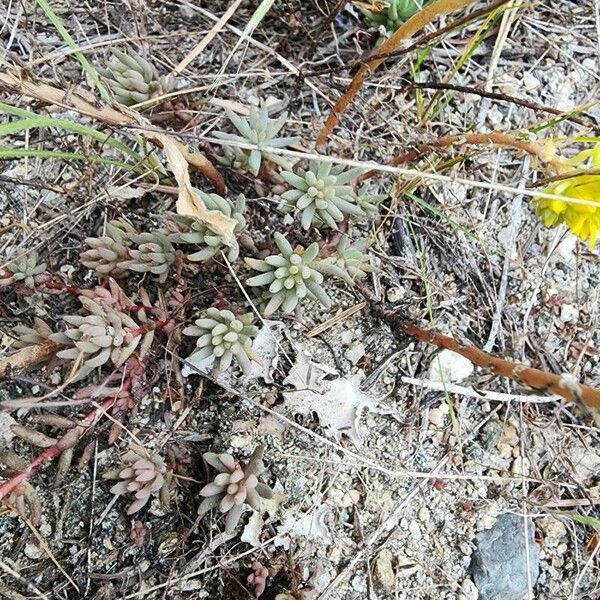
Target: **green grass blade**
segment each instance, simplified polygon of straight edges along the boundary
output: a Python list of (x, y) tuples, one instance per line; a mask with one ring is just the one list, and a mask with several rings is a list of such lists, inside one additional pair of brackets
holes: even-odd
[(475, 234), (474, 234), (462, 225), (423, 199), (411, 192), (405, 192), (404, 195), (428, 212), (442, 221), (445, 222), (454, 228), (460, 230), (467, 236), (474, 241), (480, 241)]
[(600, 532), (600, 519), (586, 515), (582, 515), (576, 512), (572, 511), (558, 511), (556, 514), (566, 517), (570, 519), (583, 525), (591, 527), (596, 530)]
[(52, 117), (41, 115), (0, 102), (0, 111), (16, 116), (23, 117), (19, 120), (13, 121), (6, 123), (0, 124), (0, 137), (16, 133), (16, 132), (32, 128), (53, 127), (86, 137), (93, 139), (112, 148), (120, 151), (132, 158), (137, 162), (143, 162), (143, 158), (137, 153), (125, 144), (112, 136), (99, 131), (89, 126), (67, 119)]
[(98, 90), (100, 96), (104, 102), (110, 102), (110, 96), (106, 88), (101, 82), (96, 71), (89, 62), (82, 52), (78, 51), (78, 46), (62, 23), (60, 19), (52, 9), (47, 0), (37, 0), (38, 4), (45, 14), (48, 19), (59, 33), (64, 41), (71, 49), (75, 50), (74, 56), (81, 65), (83, 69)]

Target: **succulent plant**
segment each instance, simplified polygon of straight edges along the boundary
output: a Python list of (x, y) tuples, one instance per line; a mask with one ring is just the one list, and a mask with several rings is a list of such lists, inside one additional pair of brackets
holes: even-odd
[(142, 447), (135, 445), (131, 445), (130, 449), (122, 458), (123, 467), (109, 471), (103, 475), (103, 479), (119, 479), (119, 481), (110, 488), (111, 493), (118, 495), (134, 494), (135, 501), (127, 508), (127, 514), (134, 514), (146, 505), (152, 496), (158, 495), (163, 505), (168, 507), (169, 501), (170, 473), (165, 464), (164, 460), (157, 454), (150, 454)]
[[(176, 243), (187, 243), (200, 245), (206, 247), (196, 252), (187, 256), (190, 261), (205, 261), (210, 259), (220, 250), (227, 247), (223, 238), (204, 224), (191, 218), (179, 215), (170, 215), (170, 219), (179, 230), (169, 235), (169, 239)], [(245, 199), (244, 195), (239, 195), (234, 204), (229, 200), (213, 193), (208, 194), (196, 189), (195, 191), (200, 197), (208, 210), (218, 210), (226, 216), (235, 220), (234, 234), (239, 234), (245, 227), (246, 223), (243, 213), (245, 209)], [(228, 248), (227, 257), (229, 261), (235, 261), (239, 255), (239, 244), (234, 240)]]
[(307, 296), (317, 299), (322, 304), (328, 308), (331, 303), (321, 284), (324, 276), (319, 272), (317, 258), (319, 251), (319, 245), (315, 242), (306, 249), (299, 247), (294, 250), (284, 236), (278, 232), (273, 236), (281, 254), (268, 256), (263, 260), (245, 258), (246, 265), (262, 273), (248, 279), (246, 283), (251, 286), (268, 287), (268, 292), (265, 297), (266, 303), (264, 311), (265, 316), (271, 315), (281, 307), (285, 314), (291, 313), (296, 307), (299, 300)]
[(111, 58), (107, 64), (107, 68), (97, 68), (98, 72), (103, 76), (111, 90), (117, 102), (127, 106), (147, 101), (155, 96), (172, 91), (176, 86), (175, 80), (167, 76), (159, 76), (155, 66), (137, 53), (131, 50), (126, 53), (113, 49)]
[(48, 341), (53, 332), (49, 325), (41, 319), (37, 317), (34, 317), (34, 323), (32, 328), (25, 325), (20, 324), (14, 327), (12, 332), (16, 339), (12, 346), (15, 348), (21, 348), (33, 345), (41, 344)]
[(210, 452), (203, 454), (204, 461), (219, 472), (212, 482), (203, 487), (199, 494), (205, 498), (200, 505), (198, 511), (199, 516), (202, 516), (218, 505), (220, 512), (227, 513), (224, 530), (228, 533), (232, 533), (239, 522), (244, 506), (248, 505), (257, 511), (261, 510), (261, 498), (271, 498), (273, 494), (272, 489), (258, 478), (266, 471), (262, 458), (264, 451), (263, 446), (258, 446), (248, 461), (243, 465), (228, 454), (217, 454)]
[(96, 368), (110, 362), (117, 368), (124, 364), (127, 359), (133, 354), (141, 339), (140, 326), (128, 315), (111, 306), (103, 305), (85, 296), (80, 296), (79, 300), (84, 308), (89, 314), (85, 316), (63, 316), (63, 321), (74, 327), (60, 333), (55, 333), (49, 336), (52, 341), (73, 346), (57, 353), (58, 358), (73, 360), (81, 359), (81, 366), (72, 381), (77, 381), (85, 377)]
[(348, 184), (365, 171), (359, 168), (355, 168), (345, 171), (342, 165), (334, 166), (330, 163), (310, 159), (307, 171), (300, 170), (297, 174), (291, 171), (285, 171), (281, 174), (284, 180), (294, 188), (282, 194), (283, 201), (279, 208), (282, 212), (290, 212), (295, 209), (301, 212), (301, 224), (304, 229), (308, 229), (314, 222), (328, 226), (333, 229), (337, 229), (337, 223), (343, 221), (346, 216), (361, 216), (366, 214), (357, 203), (356, 195)]
[(387, 0), (384, 2), (373, 3), (370, 8), (359, 8), (371, 25), (378, 26), (383, 25), (386, 29), (390, 33), (396, 30), (407, 20), (415, 14), (426, 4), (428, 0)]
[(269, 575), (269, 570), (256, 560), (252, 566), (252, 571), (247, 578), (247, 583), (254, 588), (254, 597), (259, 598), (266, 589), (266, 582)]
[(38, 253), (34, 250), (16, 257), (8, 262), (0, 272), (0, 287), (5, 287), (17, 283), (22, 283), (29, 288), (34, 288), (39, 280), (39, 276), (43, 274), (46, 270), (46, 263), (42, 263), (38, 264)]
[(251, 361), (255, 356), (252, 347), (252, 338), (258, 334), (258, 328), (251, 324), (253, 320), (252, 312), (237, 316), (229, 310), (219, 310), (215, 308), (208, 308), (202, 318), (195, 321), (195, 325), (186, 327), (183, 331), (184, 335), (199, 337), (196, 343), (197, 349), (188, 359), (199, 361), (208, 359), (212, 356), (215, 360), (214, 369), (216, 373), (225, 371), (231, 365), (232, 359), (236, 360), (246, 375), (251, 371)]
[(140, 273), (148, 272), (159, 275), (159, 281), (164, 282), (168, 275), (170, 266), (175, 260), (176, 256), (176, 252), (168, 236), (158, 230), (149, 232), (131, 235), (131, 242), (138, 246), (129, 250), (130, 259), (118, 264), (122, 268), (126, 268)]
[(348, 235), (343, 234), (336, 248), (336, 255), (328, 257), (320, 261), (316, 267), (321, 273), (338, 277), (342, 279), (351, 285), (354, 285), (355, 280), (364, 278), (370, 272), (376, 270), (369, 264), (368, 260), (364, 255), (362, 249), (358, 244), (351, 246)]
[(269, 119), (267, 106), (263, 103), (260, 108), (250, 107), (248, 118), (239, 116), (229, 109), (224, 109), (231, 122), (241, 135), (230, 134), (222, 132), (213, 132), (215, 137), (225, 141), (256, 144), (259, 148), (251, 150), (242, 150), (243, 154), (247, 156), (247, 162), (241, 158), (241, 153), (237, 151), (229, 152), (229, 154), (240, 166), (245, 162), (253, 175), (258, 175), (262, 160), (266, 160), (288, 169), (291, 167), (288, 161), (282, 157), (272, 153), (262, 147), (282, 148), (299, 141), (299, 137), (276, 137), (287, 120), (288, 114), (283, 112), (277, 119)]
[(94, 270), (99, 276), (104, 277), (109, 275), (116, 278), (124, 277), (128, 269), (123, 267), (123, 263), (130, 258), (128, 249), (132, 242), (132, 236), (137, 234), (133, 226), (122, 220), (114, 220), (107, 223), (106, 228), (106, 234), (97, 238), (93, 237), (86, 238), (85, 242), (91, 248), (80, 254), (80, 262), (86, 267)]
[(371, 194), (368, 190), (368, 186), (363, 184), (356, 192), (356, 204), (370, 217), (376, 217), (379, 213), (379, 207), (382, 201), (386, 198), (386, 194)]

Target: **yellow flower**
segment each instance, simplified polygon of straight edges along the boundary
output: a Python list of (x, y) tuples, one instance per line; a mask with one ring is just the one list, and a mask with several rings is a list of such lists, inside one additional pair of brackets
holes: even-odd
[[(573, 170), (564, 173), (571, 176), (552, 185), (543, 191), (546, 193), (589, 202), (594, 204), (579, 204), (563, 200), (543, 198), (538, 197), (534, 199), (534, 205), (538, 216), (546, 227), (554, 227), (564, 223), (572, 233), (584, 241), (588, 240), (590, 248), (594, 247), (600, 232), (600, 174), (585, 174), (584, 169), (600, 169), (600, 144), (596, 144), (592, 149), (584, 151), (567, 162), (574, 166)], [(579, 170), (583, 171), (581, 175), (571, 175)]]

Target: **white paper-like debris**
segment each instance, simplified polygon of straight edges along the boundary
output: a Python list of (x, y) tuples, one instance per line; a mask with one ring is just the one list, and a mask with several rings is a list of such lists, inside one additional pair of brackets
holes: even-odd
[(254, 548), (261, 546), (260, 537), (264, 523), (260, 513), (258, 511), (254, 511), (247, 524), (244, 528), (240, 539), (241, 541), (249, 544)]
[(298, 517), (290, 513), (286, 515), (282, 525), (277, 528), (278, 536), (274, 541), (275, 546), (283, 547), (287, 551), (290, 547), (290, 542), (292, 539), (299, 538), (320, 543), (325, 545), (329, 545), (334, 541), (325, 521), (326, 516), (330, 513), (330, 507), (325, 504), (321, 504), (311, 512)]
[[(279, 345), (283, 336), (283, 323), (276, 321), (270, 321), (266, 320), (253, 341), (253, 349), (259, 358), (261, 363), (253, 361), (251, 374), (243, 375), (233, 368), (218, 375), (217, 382), (222, 382), (225, 386), (243, 388), (251, 381), (261, 378), (267, 383), (273, 383), (273, 373), (277, 366), (279, 354)], [(214, 355), (202, 360), (195, 360), (192, 356), (182, 368), (182, 376), (187, 377), (194, 374), (208, 374), (214, 362)]]
[(9, 448), (14, 437), (11, 427), (16, 424), (15, 419), (7, 413), (3, 412), (0, 412), (0, 449)]
[(357, 425), (362, 409), (376, 410), (377, 400), (362, 391), (360, 387), (363, 377), (357, 374), (345, 378), (325, 379), (331, 375), (338, 375), (336, 370), (326, 365), (311, 362), (305, 351), (305, 346), (296, 343), (296, 361), (283, 383), (295, 390), (284, 392), (285, 407), (295, 414), (309, 415), (315, 412), (327, 433), (339, 440), (344, 434), (358, 446), (361, 440)]

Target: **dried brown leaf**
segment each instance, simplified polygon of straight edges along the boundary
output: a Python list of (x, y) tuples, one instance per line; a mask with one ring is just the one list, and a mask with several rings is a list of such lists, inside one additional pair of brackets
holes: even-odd
[(207, 209), (199, 195), (195, 193), (191, 184), (188, 169), (188, 163), (195, 164), (203, 157), (196, 153), (190, 153), (185, 146), (178, 141), (165, 134), (159, 133), (149, 133), (139, 129), (139, 133), (160, 144), (166, 157), (169, 166), (179, 186), (179, 194), (176, 206), (178, 214), (195, 218), (208, 226), (211, 230), (220, 235), (226, 240), (233, 240), (236, 221), (226, 216), (219, 211), (211, 211)]
[(19, 372), (36, 365), (47, 360), (56, 354), (61, 349), (65, 346), (50, 341), (43, 344), (29, 346), (25, 347), (10, 355), (0, 358), (0, 380), (12, 373)]

